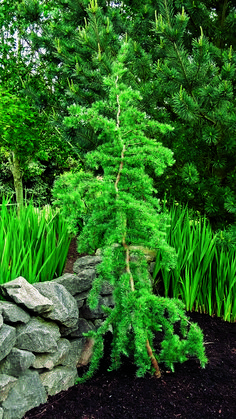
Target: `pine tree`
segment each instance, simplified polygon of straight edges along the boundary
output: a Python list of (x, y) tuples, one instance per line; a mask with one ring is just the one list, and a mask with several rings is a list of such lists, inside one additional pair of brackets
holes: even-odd
[[(123, 38), (131, 40), (125, 63), (128, 71), (125, 76), (127, 84), (140, 91), (142, 98), (137, 106), (153, 119), (173, 125), (176, 129), (162, 135), (162, 142), (174, 152), (176, 163), (154, 181), (162, 197), (166, 192), (171, 201), (175, 199), (207, 214), (214, 226), (235, 221), (235, 215), (228, 212), (229, 203), (236, 203), (235, 172), (234, 158), (235, 152), (235, 66), (236, 56), (234, 51), (235, 1), (199, 0), (164, 0), (157, 2), (150, 0), (144, 4), (139, 1), (107, 2), (103, 0), (61, 0), (42, 2), (38, 0), (19, 2), (18, 12), (10, 12), (15, 25), (21, 22), (19, 29), (23, 42), (37, 59), (30, 61), (31, 76), (24, 80), (27, 92), (50, 118), (54, 130), (81, 159), (88, 150), (94, 150), (103, 140), (89, 123), (75, 127), (63, 126), (63, 120), (67, 113), (67, 107), (74, 103), (89, 107), (93, 102), (108, 97), (102, 83), (103, 77), (109, 75)], [(155, 129), (149, 127), (148, 135), (156, 136)], [(10, 0), (4, 0), (3, 4), (8, 4)], [(6, 49), (3, 55), (10, 52)], [(150, 168), (150, 175), (154, 175)]]
[[(44, 99), (43, 105), (46, 112), (50, 112), (52, 121), (55, 128), (61, 135), (64, 141), (71, 145), (72, 149), (82, 156), (85, 151), (94, 149), (98, 144), (98, 139), (92, 128), (88, 125), (79, 129), (67, 128), (62, 124), (63, 119), (67, 114), (67, 107), (73, 103), (77, 103), (84, 106), (90, 106), (94, 101), (105, 97), (106, 93), (102, 86), (102, 77), (110, 73), (112, 60), (116, 55), (119, 48), (119, 32), (122, 22), (117, 11), (107, 6), (106, 1), (100, 1), (98, 6), (97, 0), (70, 0), (66, 2), (61, 0), (42, 2), (32, 0), (23, 4), (19, 9), (19, 17), (26, 21), (24, 35), (32, 50), (36, 51), (40, 58), (36, 71), (44, 76), (45, 86), (41, 92), (36, 92), (33, 86), (28, 86), (33, 97), (38, 97), (38, 101)], [(35, 10), (34, 28), (28, 17), (32, 15), (33, 6)], [(36, 18), (38, 7), (40, 11), (40, 16)]]
[[(98, 189), (98, 181), (91, 180), (91, 186), (84, 197), (90, 211), (79, 239), (79, 251), (91, 253), (98, 247), (102, 249), (102, 262), (97, 269), (99, 274), (95, 280), (89, 297), (89, 303), (91, 310), (97, 306), (99, 293), (104, 280), (108, 280), (114, 289), (115, 308), (103, 308), (108, 316), (96, 332), (90, 332), (86, 335), (95, 339), (94, 351), (89, 371), (77, 381), (81, 382), (91, 377), (98, 366), (103, 352), (103, 337), (111, 324), (113, 331), (113, 337), (110, 370), (117, 369), (121, 363), (121, 355), (132, 356), (137, 367), (137, 376), (142, 376), (148, 371), (153, 371), (158, 378), (160, 374), (158, 362), (163, 362), (173, 370), (175, 362), (184, 362), (190, 354), (196, 356), (204, 367), (206, 360), (204, 352), (202, 332), (196, 324), (190, 325), (184, 311), (184, 306), (181, 301), (168, 299), (153, 295), (145, 255), (148, 251), (162, 249), (163, 263), (167, 268), (175, 264), (175, 254), (165, 241), (166, 216), (161, 214), (158, 200), (154, 197), (155, 191), (152, 180), (146, 170), (151, 167), (158, 177), (166, 167), (173, 164), (172, 152), (155, 139), (144, 135), (148, 126), (164, 132), (173, 130), (170, 126), (155, 121), (139, 110), (137, 105), (141, 99), (140, 93), (124, 83), (127, 70), (123, 65), (130, 45), (124, 43), (112, 68), (112, 75), (104, 78), (104, 87), (108, 92), (108, 101), (95, 101), (89, 109), (75, 104), (69, 108), (70, 117), (65, 118), (65, 125), (69, 127), (89, 121), (104, 143), (95, 150), (86, 155), (86, 165), (92, 169), (101, 168), (103, 172)], [(160, 354), (155, 354), (153, 347), (154, 332), (164, 331)], [(180, 323), (180, 337), (176, 332), (173, 326)], [(111, 116), (107, 117), (108, 109)]]
[(146, 51), (155, 49), (155, 41), (151, 34), (151, 24), (155, 11), (159, 14), (163, 14), (163, 2), (170, 8), (173, 15), (180, 13), (183, 7), (190, 18), (188, 24), (188, 31), (185, 35), (183, 42), (186, 48), (191, 47), (192, 39), (199, 37), (199, 27), (202, 26), (204, 34), (214, 46), (223, 50), (231, 45), (235, 48), (235, 29), (236, 21), (235, 16), (236, 4), (235, 0), (227, 1), (229, 0), (174, 0), (170, 2), (169, 0), (156, 2), (152, 0), (144, 3), (139, 1), (126, 0), (122, 2), (123, 15), (129, 15), (129, 19), (130, 23), (128, 32), (132, 39), (138, 41)]
[(190, 18), (184, 10), (174, 16), (171, 1), (163, 0), (162, 5), (162, 14), (156, 15), (155, 30), (159, 38), (159, 59), (156, 66), (156, 92), (159, 99), (157, 106), (164, 106), (171, 116), (175, 130), (174, 134), (166, 144), (174, 151), (177, 164), (174, 171), (168, 173), (169, 178), (168, 182), (171, 195), (206, 213), (215, 226), (227, 217), (225, 208), (228, 197), (235, 200), (235, 184), (234, 180), (236, 175), (234, 161), (236, 150), (235, 111), (235, 86), (234, 77), (235, 73), (236, 55), (231, 48), (224, 50), (220, 62), (217, 50), (209, 41), (204, 34), (203, 29), (199, 28), (199, 39), (192, 39), (191, 49), (184, 46), (185, 36)]

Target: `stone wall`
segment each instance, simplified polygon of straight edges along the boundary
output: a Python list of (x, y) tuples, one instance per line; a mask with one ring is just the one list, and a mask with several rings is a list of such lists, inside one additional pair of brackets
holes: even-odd
[(49, 282), (30, 284), (22, 276), (16, 279), (0, 286), (0, 292), (7, 301), (0, 301), (0, 419), (21, 419), (28, 410), (46, 402), (48, 395), (53, 395), (74, 385), (77, 374), (77, 367), (88, 363), (92, 352), (92, 340), (84, 338), (83, 333), (92, 329), (96, 330), (104, 319), (104, 315), (100, 305), (113, 306), (112, 289), (109, 283), (104, 283), (100, 296), (100, 304), (96, 310), (90, 310), (87, 303), (87, 297), (96, 274), (96, 266), (101, 260), (100, 256), (87, 256), (79, 259), (74, 265), (74, 274), (65, 274), (61, 277)]

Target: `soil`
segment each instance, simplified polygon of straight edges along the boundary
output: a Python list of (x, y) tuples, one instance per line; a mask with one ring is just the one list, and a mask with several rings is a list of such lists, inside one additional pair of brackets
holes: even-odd
[[(108, 372), (110, 348), (112, 336), (110, 332), (105, 335), (105, 351), (99, 369), (94, 377), (85, 383), (76, 385), (54, 396), (49, 396), (47, 403), (33, 409), (24, 415), (24, 419), (133, 419), (150, 419), (154, 418), (173, 419), (204, 419), (227, 418), (232, 419), (236, 418), (236, 323), (226, 323), (222, 319), (194, 312), (188, 313), (191, 320), (198, 323), (204, 333), (205, 346), (208, 359), (208, 363), (205, 369), (200, 368), (199, 362), (193, 358), (184, 363), (176, 365), (174, 373), (166, 370), (164, 365), (160, 365), (163, 374), (159, 380), (148, 374), (143, 378), (136, 378), (135, 373), (136, 369), (132, 359), (124, 357), (122, 366), (118, 371)], [(73, 266), (74, 261), (78, 258), (75, 240), (71, 245), (68, 256), (66, 270)], [(77, 370), (80, 376), (87, 367)]]
[(69, 249), (68, 253), (64, 270), (64, 273), (73, 273), (73, 266), (75, 262), (78, 258), (83, 256), (83, 255), (78, 253), (77, 250), (77, 242), (76, 238), (72, 238), (69, 248)]

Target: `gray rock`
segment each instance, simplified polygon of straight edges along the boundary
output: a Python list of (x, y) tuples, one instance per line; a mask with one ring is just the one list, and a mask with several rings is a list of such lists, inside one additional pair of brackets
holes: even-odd
[(48, 322), (38, 317), (33, 317), (30, 322), (25, 325), (20, 325), (17, 329), (17, 335), (16, 342), (15, 346), (20, 349), (23, 349), (37, 353), (54, 352), (57, 350), (57, 342), (60, 337), (59, 327), (53, 322)]
[(75, 295), (74, 297), (77, 303), (77, 306), (79, 310), (83, 305), (84, 305), (85, 301), (87, 298), (90, 290), (86, 290), (88, 291), (85, 291), (81, 293)]
[(101, 305), (112, 307), (114, 306), (114, 300), (112, 296), (107, 296), (101, 297), (100, 295), (99, 299), (99, 303), (96, 309), (92, 310), (89, 307), (88, 303), (86, 301), (86, 304), (81, 308), (80, 312), (80, 316), (85, 318), (86, 319), (93, 319), (103, 317), (105, 317), (105, 314), (101, 307)]
[(95, 330), (95, 328), (92, 322), (87, 320), (83, 318), (79, 318), (78, 327), (78, 329), (70, 334), (71, 337), (83, 337), (83, 333), (86, 333), (91, 330)]
[(39, 314), (51, 311), (53, 307), (53, 303), (47, 298), (41, 295), (36, 288), (29, 283), (22, 277), (15, 278), (16, 279), (1, 285), (0, 284), (0, 289), (2, 293), (5, 297), (9, 297), (14, 300), (17, 304), (21, 304), (34, 312)]
[(35, 359), (33, 363), (33, 368), (39, 369), (44, 368), (51, 370), (53, 367), (62, 364), (69, 352), (71, 346), (69, 341), (66, 339), (60, 339), (58, 342), (58, 349), (55, 353), (49, 354), (44, 354), (36, 355)]
[(72, 368), (59, 366), (55, 368), (51, 371), (40, 374), (40, 378), (43, 385), (45, 389), (47, 394), (52, 396), (64, 390), (66, 390), (70, 387), (73, 386), (77, 377), (77, 371), (76, 367)]
[(72, 296), (73, 296), (77, 293), (78, 279), (77, 275), (75, 274), (65, 273), (65, 274), (51, 281), (53, 283), (57, 283), (63, 285)]
[(2, 327), (3, 323), (3, 317), (1, 313), (0, 314), (0, 329)]
[(55, 283), (62, 284), (73, 297), (77, 294), (91, 289), (93, 280), (96, 276), (96, 272), (95, 268), (91, 268), (87, 269), (84, 269), (80, 271), (78, 275), (72, 274), (66, 274), (50, 282)]
[(2, 408), (0, 406), (0, 419), (3, 419), (3, 414), (4, 412)]
[(63, 285), (49, 281), (51, 282), (47, 282), (34, 284), (34, 287), (44, 296), (50, 299), (53, 303), (53, 310), (49, 313), (42, 313), (42, 317), (56, 321), (63, 325), (67, 327), (74, 327), (77, 323), (79, 313), (76, 301), (70, 293), (66, 289)]
[(71, 340), (70, 341), (71, 346), (68, 354), (65, 359), (62, 363), (63, 366), (66, 366), (71, 367), (76, 366), (79, 361), (80, 358), (83, 351), (86, 340), (85, 336), (84, 338), (80, 338)]
[(102, 285), (101, 291), (100, 293), (101, 295), (105, 295), (112, 294), (114, 289), (114, 288), (108, 281), (104, 281)]
[(90, 290), (88, 290), (83, 292), (82, 292), (75, 295), (74, 297), (78, 304), (78, 300), (79, 301), (87, 299), (88, 295)]
[(81, 270), (93, 268), (99, 263), (101, 263), (102, 259), (100, 256), (85, 256), (80, 258), (74, 263), (73, 267), (73, 271), (78, 274), (79, 274)]
[(74, 280), (73, 281), (73, 295), (78, 294), (80, 293), (91, 289), (93, 280), (96, 276), (96, 272), (95, 268), (90, 268), (92, 269), (87, 269), (81, 270)]
[(78, 318), (76, 324), (72, 327), (69, 328), (62, 325), (61, 327), (60, 325), (60, 332), (62, 337), (66, 337), (70, 336), (72, 332), (76, 331), (78, 328)]
[(46, 393), (39, 376), (38, 372), (34, 371), (27, 370), (24, 375), (20, 376), (14, 386), (10, 391), (6, 400), (2, 403), (2, 407), (4, 410), (4, 419), (21, 419), (27, 411), (41, 404), (46, 402), (47, 398)]
[(16, 330), (14, 327), (7, 325), (3, 324), (0, 330), (0, 361), (6, 357), (11, 351), (16, 341)]
[(25, 372), (33, 363), (35, 359), (35, 355), (31, 352), (25, 351), (15, 348), (13, 348), (9, 354), (5, 359), (0, 362), (0, 374), (5, 374), (16, 377), (19, 377), (19, 375)]
[(15, 384), (16, 384), (17, 380), (16, 378), (5, 374), (0, 374), (0, 402), (3, 402), (7, 397), (9, 392)]
[(24, 311), (24, 310), (13, 303), (5, 301), (0, 301), (0, 309), (2, 312), (3, 317), (5, 323), (24, 323), (26, 324), (30, 319), (30, 315)]

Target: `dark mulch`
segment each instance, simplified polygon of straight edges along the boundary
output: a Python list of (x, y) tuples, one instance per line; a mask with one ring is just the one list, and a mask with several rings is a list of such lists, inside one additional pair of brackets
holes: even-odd
[[(205, 369), (201, 369), (198, 362), (192, 359), (181, 365), (176, 365), (175, 373), (171, 373), (165, 369), (164, 365), (159, 365), (162, 369), (162, 377), (157, 379), (147, 374), (144, 378), (135, 378), (135, 367), (131, 359), (124, 358), (124, 363), (118, 371), (108, 373), (111, 333), (106, 334), (105, 353), (99, 370), (93, 378), (84, 384), (77, 385), (48, 399), (47, 403), (31, 410), (25, 415), (24, 419), (108, 419), (112, 418), (121, 419), (143, 419), (157, 418), (172, 419), (177, 418), (181, 419), (226, 418), (232, 419), (236, 418), (236, 323), (232, 324), (223, 321), (223, 320), (198, 313), (189, 313), (190, 318), (198, 323), (204, 332), (207, 356), (209, 361)], [(79, 375), (84, 371), (79, 370)]]
[(73, 273), (73, 266), (76, 260), (83, 255), (78, 253), (77, 250), (77, 242), (76, 238), (72, 238), (69, 249), (65, 266), (64, 271), (64, 273)]

